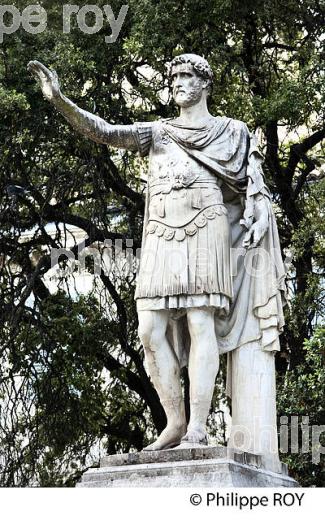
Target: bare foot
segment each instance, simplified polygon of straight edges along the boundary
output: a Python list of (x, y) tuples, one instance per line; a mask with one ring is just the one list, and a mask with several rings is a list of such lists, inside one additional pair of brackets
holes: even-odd
[(185, 443), (206, 445), (208, 444), (206, 431), (200, 428), (189, 428), (187, 432), (183, 438), (182, 436), (181, 443), (181, 444)]
[(180, 444), (182, 437), (186, 430), (185, 424), (180, 426), (167, 426), (162, 432), (156, 440), (156, 441), (142, 449), (144, 451), (151, 451), (162, 450), (172, 448)]

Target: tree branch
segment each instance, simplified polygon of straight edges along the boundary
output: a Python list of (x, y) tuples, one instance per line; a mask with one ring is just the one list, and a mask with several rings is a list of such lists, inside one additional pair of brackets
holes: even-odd
[(325, 138), (325, 126), (323, 128), (317, 131), (303, 140), (299, 143), (293, 144), (290, 148), (289, 160), (285, 169), (285, 175), (292, 180), (298, 163), (308, 151)]
[(297, 181), (296, 187), (294, 193), (295, 200), (298, 196), (307, 179), (308, 175), (313, 171), (314, 171), (316, 165), (315, 162), (306, 155), (303, 155), (301, 159), (303, 160), (306, 165), (300, 176)]
[(112, 159), (106, 155), (100, 159), (96, 160), (96, 169), (100, 172), (104, 182), (106, 188), (109, 192), (112, 191), (126, 198), (132, 202), (143, 212), (144, 208), (144, 200), (143, 195), (135, 191), (127, 185), (120, 175), (120, 173), (117, 167), (114, 163)]
[(266, 124), (265, 133), (267, 143), (266, 154), (266, 162), (268, 166), (273, 177), (279, 177), (283, 175), (282, 167), (279, 160), (279, 142), (277, 121), (273, 120), (274, 121), (270, 121)]

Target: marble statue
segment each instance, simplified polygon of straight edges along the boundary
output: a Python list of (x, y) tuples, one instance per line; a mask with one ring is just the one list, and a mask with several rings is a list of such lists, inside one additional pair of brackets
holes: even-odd
[[(174, 101), (179, 107), (179, 117), (150, 122), (140, 122), (129, 125), (111, 125), (99, 117), (79, 108), (61, 93), (57, 74), (36, 61), (29, 62), (28, 69), (39, 81), (44, 95), (79, 133), (97, 142), (139, 152), (141, 156), (149, 155), (149, 165), (141, 259), (135, 295), (139, 320), (139, 336), (144, 347), (147, 368), (167, 416), (167, 426), (152, 445), (147, 446), (145, 450), (161, 450), (177, 446), (207, 444), (206, 426), (221, 353), (228, 353), (227, 390), (232, 399), (232, 428), (228, 446), (262, 454), (271, 468), (278, 470), (278, 457), (276, 423), (274, 354), (279, 348), (279, 334), (283, 327), (283, 303), (285, 291), (285, 274), (270, 194), (265, 184), (261, 166), (263, 158), (257, 148), (255, 135), (250, 133), (245, 123), (228, 117), (214, 117), (208, 112), (207, 101), (212, 87), (213, 73), (207, 61), (196, 54), (183, 54), (173, 59), (169, 67)], [(190, 384), (190, 421), (186, 422), (179, 370), (188, 364)]]

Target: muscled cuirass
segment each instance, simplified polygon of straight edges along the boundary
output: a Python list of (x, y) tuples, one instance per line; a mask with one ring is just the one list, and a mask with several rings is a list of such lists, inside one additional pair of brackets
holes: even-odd
[(198, 230), (206, 225), (208, 219), (214, 219), (217, 215), (226, 214), (226, 209), (223, 203), (222, 193), (220, 187), (221, 181), (205, 167), (192, 158), (174, 142), (164, 130), (164, 122), (154, 125), (150, 155), (148, 181), (149, 189), (149, 209), (147, 233), (155, 233), (159, 236), (163, 236), (167, 240), (175, 239), (179, 241), (183, 240), (186, 235), (194, 235)]

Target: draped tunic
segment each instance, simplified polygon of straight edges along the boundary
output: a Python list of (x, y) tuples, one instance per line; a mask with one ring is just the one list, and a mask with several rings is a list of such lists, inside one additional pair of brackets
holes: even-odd
[[(142, 245), (141, 261), (135, 296), (138, 310), (172, 309), (171, 316), (179, 318), (186, 308), (195, 307), (211, 306), (221, 314), (227, 314), (233, 294), (231, 272), (230, 243), (230, 228), (221, 188), (223, 181), (219, 178), (207, 167), (192, 157), (178, 144), (179, 130), (184, 131), (174, 120), (153, 123), (150, 143), (146, 221)], [(221, 131), (227, 124), (226, 118), (212, 118), (212, 125), (216, 133)]]
[[(283, 307), (285, 300), (285, 271), (282, 259), (277, 228), (268, 189), (265, 184), (262, 168), (262, 157), (257, 148), (255, 135), (250, 133), (243, 122), (224, 117), (215, 117), (202, 127), (185, 126), (174, 120), (135, 124), (133, 132), (141, 155), (149, 155), (149, 166), (141, 262), (136, 292), (137, 310), (171, 309), (168, 330), (168, 336), (182, 364), (186, 364), (190, 345), (186, 314), (187, 307), (213, 307), (215, 311), (215, 329), (220, 351), (227, 352), (253, 341), (259, 341), (262, 349), (279, 350), (279, 334), (284, 326)], [(246, 232), (254, 222), (254, 203), (256, 196), (265, 198), (268, 213), (269, 227), (259, 246), (251, 250), (243, 249), (242, 242)]]

